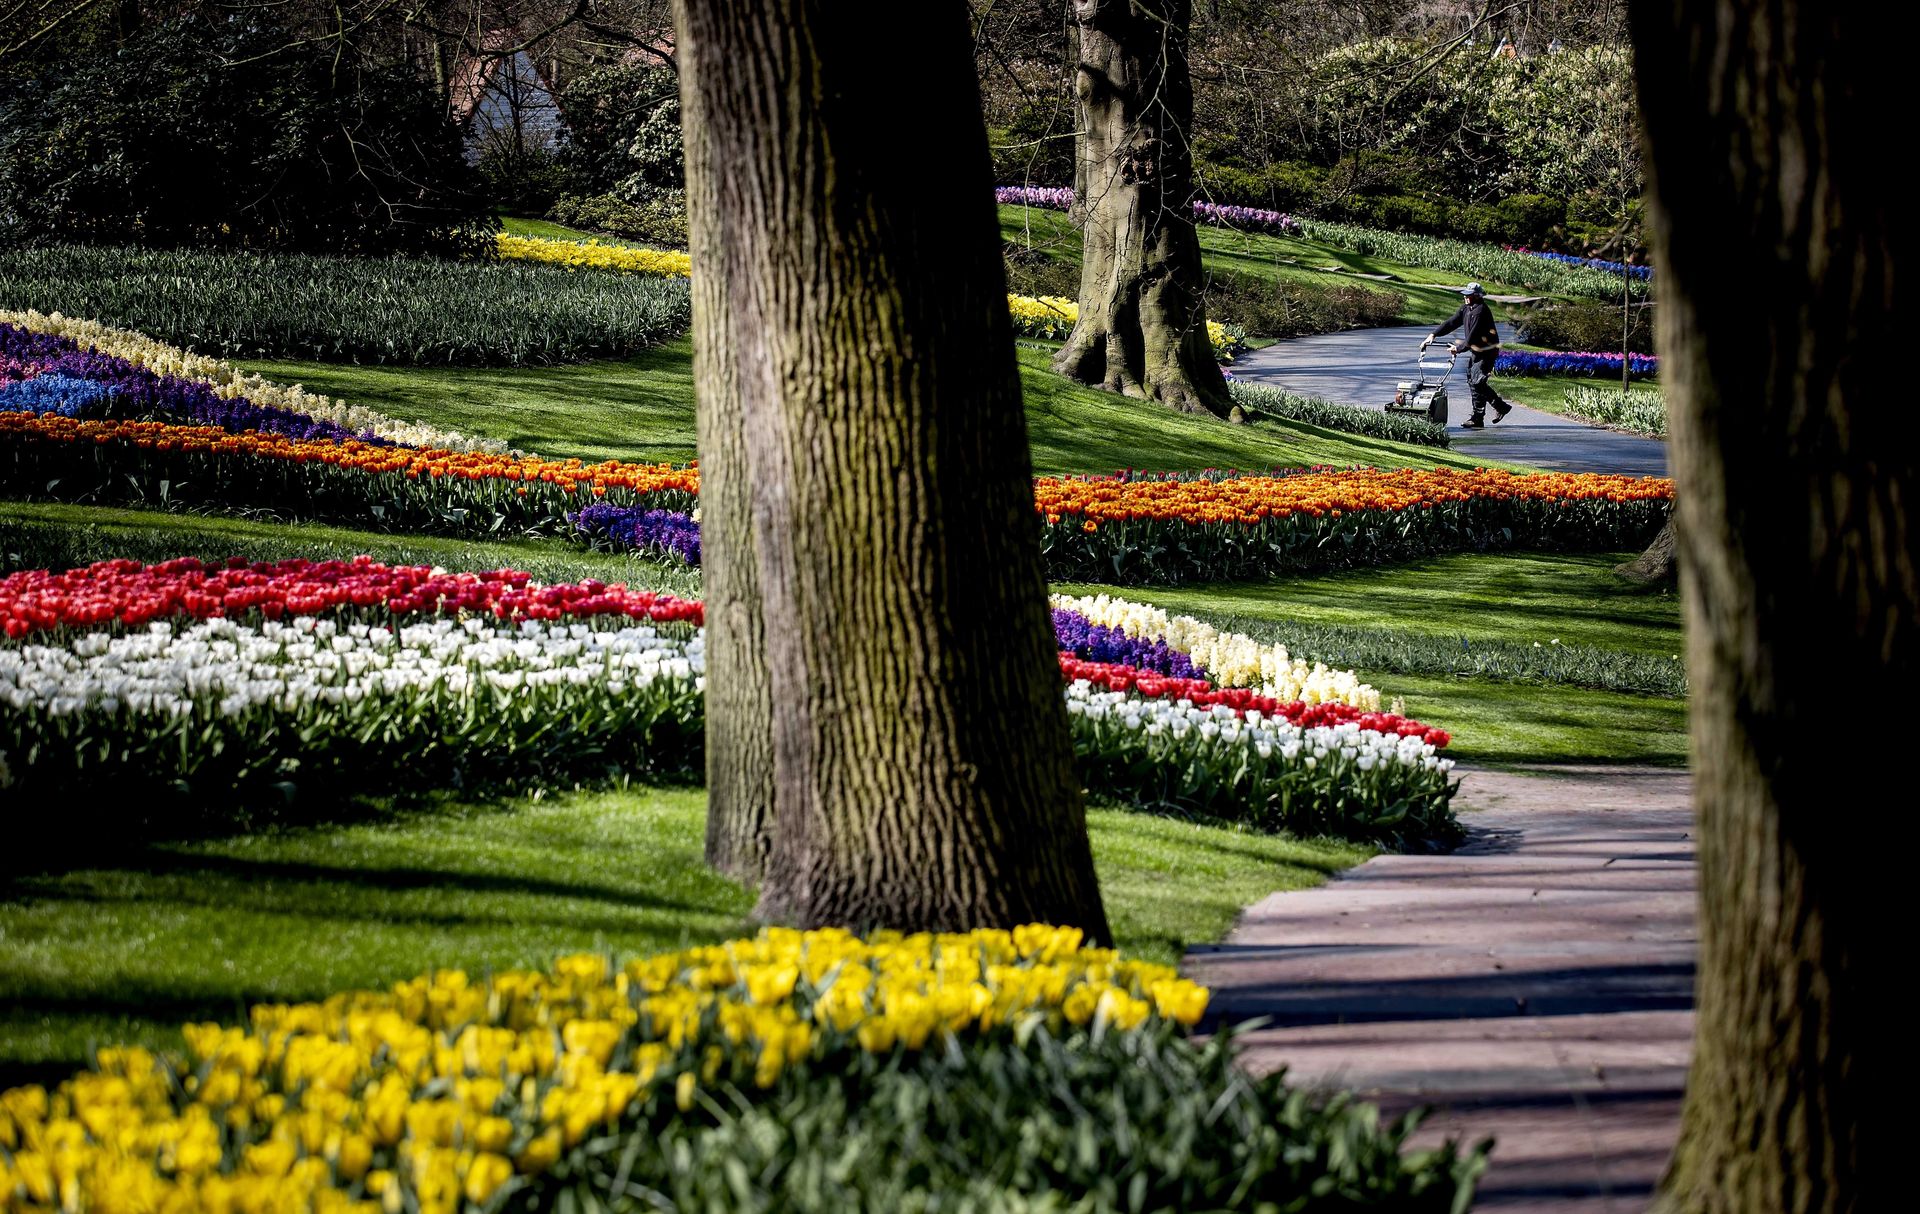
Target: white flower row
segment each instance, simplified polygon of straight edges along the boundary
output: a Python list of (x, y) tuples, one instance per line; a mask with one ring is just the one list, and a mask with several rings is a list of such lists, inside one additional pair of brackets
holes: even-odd
[(163, 621), (131, 635), (85, 634), (64, 645), (33, 644), (0, 650), (0, 705), (63, 716), (92, 711), (185, 715), (213, 711), (231, 717), (259, 708), (290, 712), (315, 704), (339, 705), (404, 693), (464, 696), (490, 688), (510, 696), (524, 689), (597, 686), (613, 697), (664, 680), (686, 681), (697, 691), (704, 686), (704, 641), (667, 639), (647, 624), (597, 630), (582, 624), (521, 623), (518, 627), (443, 619), (404, 626), (396, 632), (373, 626), (302, 618), (251, 626), (220, 619), (199, 622), (179, 631)]
[(1188, 700), (1151, 699), (1097, 688), (1085, 680), (1075, 680), (1066, 690), (1068, 713), (1091, 721), (1106, 722), (1148, 735), (1211, 742), (1221, 747), (1246, 746), (1264, 760), (1275, 755), (1313, 768), (1324, 762), (1347, 760), (1363, 772), (1391, 765), (1417, 766), (1431, 771), (1448, 772), (1455, 766), (1424, 739), (1365, 730), (1354, 723), (1303, 728), (1283, 719), (1263, 719), (1258, 712), (1248, 712), (1243, 719), (1226, 706), (1198, 707)]
[(367, 432), (408, 445), (462, 451), (504, 453), (510, 449), (506, 443), (389, 417), (377, 411), (304, 390), (300, 385), (283, 386), (238, 369), (225, 362), (174, 347), (140, 333), (53, 313), (0, 310), (0, 321), (74, 340), (159, 374), (207, 383), (222, 399), (245, 398), (258, 405), (286, 409), (347, 427), (357, 434)]
[(1075, 597), (1053, 594), (1052, 607), (1079, 612), (1094, 624), (1122, 630), (1126, 635), (1151, 640), (1164, 637), (1166, 644), (1189, 655), (1218, 686), (1248, 687), (1286, 703), (1297, 700), (1308, 704), (1338, 702), (1368, 711), (1380, 710), (1380, 691), (1360, 681), (1357, 674), (1294, 658), (1283, 644), (1266, 645), (1245, 634), (1225, 632), (1193, 617), (1171, 615), (1159, 608), (1106, 595)]

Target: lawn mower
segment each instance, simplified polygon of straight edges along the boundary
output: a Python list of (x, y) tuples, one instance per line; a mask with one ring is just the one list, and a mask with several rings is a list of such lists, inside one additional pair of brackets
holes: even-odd
[(1435, 424), (1446, 426), (1448, 419), (1448, 400), (1446, 388), (1457, 357), (1450, 353), (1444, 362), (1427, 360), (1426, 354), (1429, 347), (1423, 346), (1415, 358), (1419, 376), (1413, 381), (1399, 381), (1392, 402), (1384, 407), (1389, 412), (1424, 415)]

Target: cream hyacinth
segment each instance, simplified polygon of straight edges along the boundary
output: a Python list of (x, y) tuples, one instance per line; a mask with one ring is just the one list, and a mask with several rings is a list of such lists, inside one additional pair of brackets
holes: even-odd
[(243, 398), (261, 406), (281, 408), (340, 425), (358, 433), (367, 431), (402, 444), (467, 452), (507, 453), (507, 443), (391, 418), (376, 411), (307, 391), (298, 385), (287, 387), (241, 371), (226, 362), (177, 348), (140, 333), (55, 313), (0, 310), (0, 322), (70, 339), (158, 374), (206, 383), (223, 399)]
[(1245, 634), (1225, 632), (1193, 617), (1170, 615), (1162, 609), (1105, 595), (1076, 597), (1051, 595), (1052, 608), (1078, 612), (1094, 624), (1122, 630), (1126, 635), (1151, 640), (1163, 637), (1168, 646), (1186, 653), (1220, 686), (1247, 687), (1287, 703), (1296, 700), (1309, 704), (1333, 702), (1351, 705), (1364, 711), (1379, 711), (1381, 700), (1380, 691), (1360, 681), (1355, 671), (1336, 671), (1320, 663), (1311, 664), (1292, 656), (1283, 644), (1266, 645)]

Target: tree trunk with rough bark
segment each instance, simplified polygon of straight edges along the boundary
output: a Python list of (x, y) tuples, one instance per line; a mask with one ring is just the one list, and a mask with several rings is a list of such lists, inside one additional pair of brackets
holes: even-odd
[(1643, 553), (1631, 560), (1614, 567), (1613, 572), (1626, 580), (1644, 585), (1651, 585), (1677, 582), (1679, 570), (1678, 551), (1673, 521), (1669, 520)]
[(1191, 211), (1194, 195), (1191, 147), (1193, 99), (1187, 57), (1190, 0), (1074, 0), (1071, 13), (1079, 35), (1075, 85), (1082, 129), (1076, 142), (1075, 214), (1084, 238), (1077, 324), (1053, 364), (1058, 372), (1083, 383), (1162, 403), (1178, 410), (1244, 420), (1233, 405), (1207, 333), (1204, 305), (1204, 269)]
[[(733, 354), (733, 320), (725, 272), (695, 274), (691, 280), (695, 378), (698, 385), (697, 442), (701, 457), (702, 588), (706, 615), (706, 773), (708, 808), (705, 853), (709, 866), (751, 886), (762, 880), (771, 843), (773, 796), (772, 714), (758, 581), (752, 555), (751, 498), (740, 391)], [(688, 137), (686, 144), (690, 252), (698, 265), (726, 266), (725, 226), (713, 220), (723, 206), (707, 140)], [(690, 78), (698, 63), (683, 64), (683, 126), (690, 134), (705, 128), (703, 90)]]
[[(721, 671), (709, 672), (709, 770), (726, 773), (739, 752), (753, 775), (741, 792), (771, 791), (760, 915), (799, 924), (948, 930), (1046, 920), (1108, 935), (1093, 868), (1046, 608), (1027, 437), (990, 192), (989, 160), (961, 5), (910, 7), (892, 13), (888, 29), (913, 54), (870, 55), (871, 12), (812, 0), (684, 0), (677, 8), (688, 128), (694, 245), (703, 479), (703, 561), (730, 601), (709, 612), (710, 646), (733, 655), (730, 677), (765, 677), (765, 690), (717, 692)], [(761, 729), (771, 774), (760, 781)]]
[(1696, 1037), (1682, 1132), (1655, 1209), (1668, 1212), (1863, 1211), (1897, 1206), (1909, 1182), (1893, 1175), (1893, 1135), (1903, 1135), (1907, 1041), (1892, 1025), (1905, 907), (1893, 904), (1912, 829), (1898, 803), (1911, 781), (1875, 739), (1902, 746), (1871, 714), (1906, 707), (1920, 672), (1920, 469), (1896, 363), (1908, 341), (1895, 271), (1911, 218), (1897, 213), (1882, 130), (1908, 99), (1903, 44), (1872, 5), (1795, 0), (1631, 1), (1661, 287), (1662, 376), (1670, 401), (1690, 679), (1701, 907)]

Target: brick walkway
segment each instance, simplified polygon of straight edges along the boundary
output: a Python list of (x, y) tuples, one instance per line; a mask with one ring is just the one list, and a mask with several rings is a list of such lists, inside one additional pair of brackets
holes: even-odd
[(1498, 1140), (1476, 1210), (1565, 1214), (1627, 1214), (1644, 1210), (1675, 1136), (1690, 1038), (1694, 947), (1694, 863), (1687, 777), (1683, 772), (1636, 768), (1561, 767), (1526, 775), (1469, 771), (1460, 797), (1473, 838), (1451, 856), (1379, 856), (1318, 889), (1273, 895), (1249, 909), (1227, 942), (1188, 954), (1187, 972), (1214, 989), (1213, 1013), (1230, 1021), (1264, 1017), (1274, 1023), (1248, 1035), (1248, 1061), (1258, 1068), (1286, 1066), (1297, 1083), (1355, 1088), (1393, 1113), (1421, 1103), (1440, 1107), (1421, 1140), (1447, 1133)]

